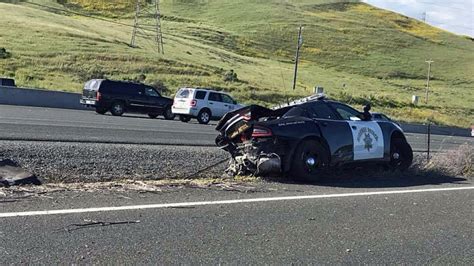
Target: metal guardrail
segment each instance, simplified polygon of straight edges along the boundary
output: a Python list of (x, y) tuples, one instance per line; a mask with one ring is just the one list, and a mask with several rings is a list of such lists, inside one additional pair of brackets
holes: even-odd
[(11, 105), (42, 107), (58, 108), (83, 110), (87, 108), (80, 104), (79, 101), (82, 94), (57, 91), (44, 90), (38, 89), (14, 87), (0, 86), (0, 104)]

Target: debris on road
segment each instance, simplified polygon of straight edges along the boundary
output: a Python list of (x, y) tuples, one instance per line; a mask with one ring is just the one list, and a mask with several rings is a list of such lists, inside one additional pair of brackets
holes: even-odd
[[(122, 221), (110, 222), (98, 221), (94, 220), (84, 219), (85, 223), (79, 224), (72, 224), (65, 228), (64, 227), (65, 231), (69, 232), (73, 231), (78, 230), (81, 228), (89, 227), (102, 226), (122, 225), (129, 224), (133, 224), (140, 223), (140, 220), (128, 221)], [(74, 228), (69, 228), (69, 227), (73, 227)]]
[(7, 159), (0, 161), (0, 187), (3, 186), (10, 187), (8, 186), (24, 185), (29, 184), (38, 185), (42, 184), (41, 180), (34, 174), (26, 171), (20, 167), (17, 163), (11, 160)]

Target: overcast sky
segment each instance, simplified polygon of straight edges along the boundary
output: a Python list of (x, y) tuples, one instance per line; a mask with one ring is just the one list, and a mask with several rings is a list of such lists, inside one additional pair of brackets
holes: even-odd
[(432, 25), (449, 31), (455, 33), (474, 37), (474, 13), (473, 4), (474, 0), (363, 0), (363, 2), (385, 9), (391, 10), (417, 19), (422, 20), (424, 11), (426, 14), (426, 22)]

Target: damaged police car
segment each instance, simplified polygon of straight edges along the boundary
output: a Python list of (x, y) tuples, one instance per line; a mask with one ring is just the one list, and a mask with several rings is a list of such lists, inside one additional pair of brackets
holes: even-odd
[(372, 121), (369, 111), (370, 107), (366, 108), (364, 114), (349, 106), (319, 95), (309, 97), (284, 107), (272, 110), (258, 105), (253, 105), (228, 113), (221, 119), (216, 128), (220, 133), (216, 139), (216, 144), (231, 154), (231, 160), (227, 173), (233, 175), (247, 174), (262, 175), (288, 174), (289, 177), (305, 180), (315, 180), (320, 176), (322, 171), (330, 167), (353, 166), (369, 163), (381, 164), (393, 169), (405, 170), (411, 165), (413, 158), (413, 152), (404, 135), (403, 131), (397, 124), (390, 121)]

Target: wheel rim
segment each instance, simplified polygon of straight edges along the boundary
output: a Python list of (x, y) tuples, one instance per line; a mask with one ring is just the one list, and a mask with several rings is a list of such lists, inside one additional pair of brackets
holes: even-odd
[(311, 173), (312, 172), (319, 168), (319, 164), (318, 155), (314, 153), (310, 152), (306, 152), (304, 153), (303, 154), (302, 159), (307, 171)]
[(209, 114), (207, 112), (203, 112), (201, 115), (201, 120), (204, 122), (208, 122), (209, 120)]
[(119, 104), (115, 104), (117, 105), (114, 105), (113, 109), (115, 113), (121, 113), (123, 109), (121, 105)]
[(391, 157), (392, 163), (393, 165), (398, 167), (399, 166), (402, 164), (403, 158), (398, 148), (398, 147), (395, 146), (393, 149), (393, 151), (391, 153)]

